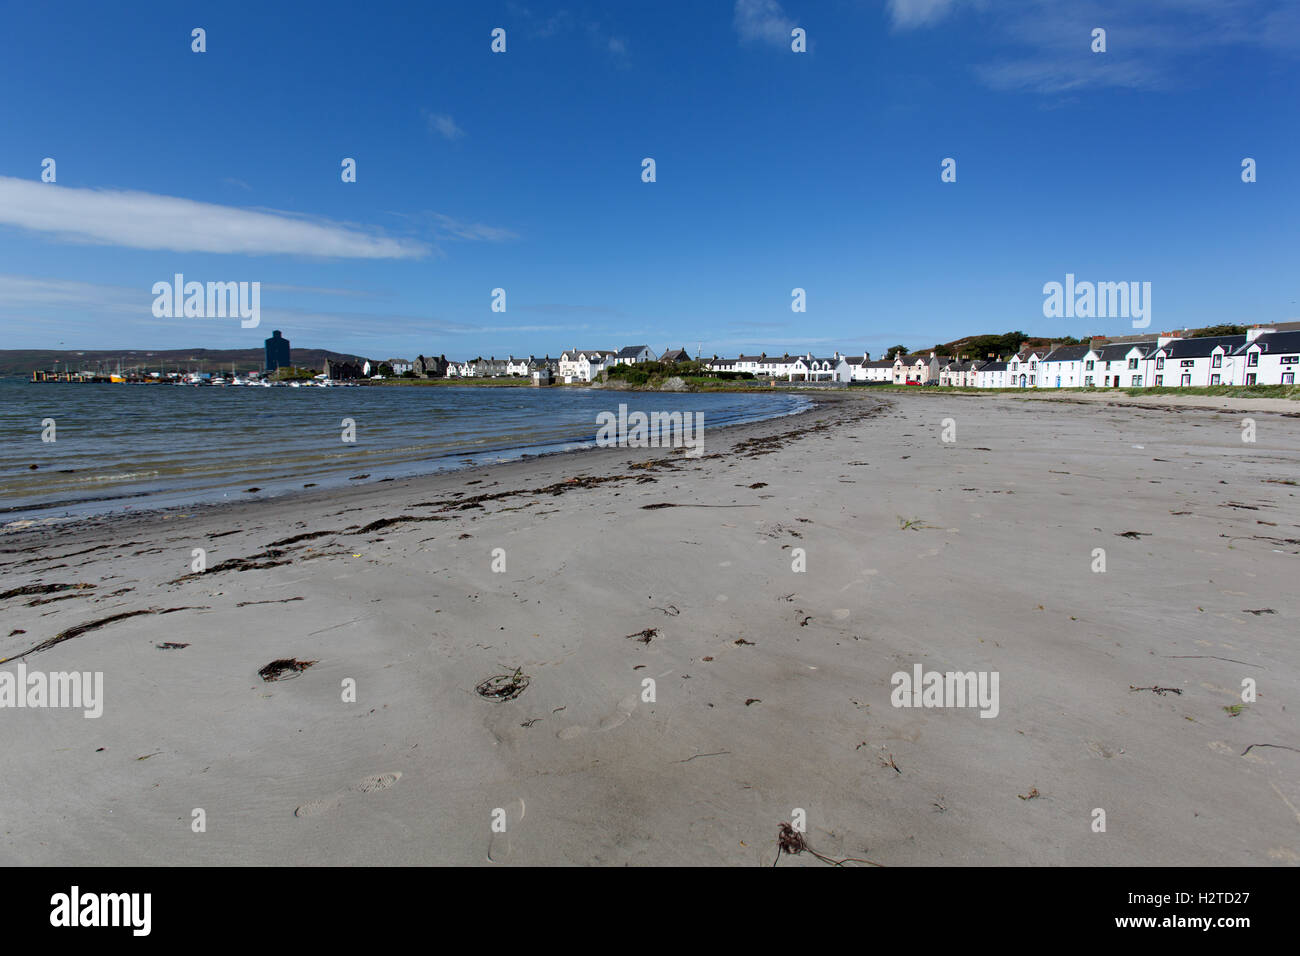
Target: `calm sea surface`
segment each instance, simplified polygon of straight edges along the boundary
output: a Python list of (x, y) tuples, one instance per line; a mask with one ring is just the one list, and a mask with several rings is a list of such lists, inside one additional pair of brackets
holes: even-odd
[[(326, 487), (414, 475), (593, 445), (599, 414), (626, 403), (630, 411), (703, 412), (707, 454), (710, 428), (790, 414), (808, 406), (804, 396), (775, 394), (621, 392), (598, 390), (436, 386), (428, 387), (284, 388), (48, 383), (0, 380), (0, 528), (22, 526), (29, 520), (284, 494), (310, 483)], [(342, 442), (343, 418), (355, 421), (355, 444)], [(42, 442), (44, 419), (54, 419), (56, 441)]]

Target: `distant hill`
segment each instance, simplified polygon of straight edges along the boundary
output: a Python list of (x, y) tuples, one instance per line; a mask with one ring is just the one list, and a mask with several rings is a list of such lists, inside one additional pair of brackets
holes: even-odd
[[(116, 371), (119, 364), (124, 371), (135, 369), (150, 371), (229, 371), (233, 363), (236, 372), (261, 371), (266, 363), (263, 348), (222, 350), (204, 349), (149, 350), (0, 350), (0, 377), (18, 376), (28, 378), (33, 370), (52, 370), (57, 361), (59, 371)], [(326, 359), (333, 361), (365, 361), (362, 357), (328, 350), (292, 347), (291, 359), (294, 366), (322, 370)]]

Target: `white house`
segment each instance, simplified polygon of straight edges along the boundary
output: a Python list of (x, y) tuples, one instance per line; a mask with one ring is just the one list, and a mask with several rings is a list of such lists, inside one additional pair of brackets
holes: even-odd
[(656, 361), (655, 353), (644, 345), (638, 345), (623, 348), (616, 353), (610, 365), (625, 364), (632, 365), (644, 362)]
[(615, 352), (610, 350), (593, 349), (589, 350), (567, 350), (560, 355), (558, 376), (564, 383), (589, 382), (614, 363)]
[(1121, 387), (1127, 388), (1149, 386), (1151, 382), (1151, 368), (1154, 364), (1152, 357), (1159, 345), (1157, 340), (1138, 342), (1123, 342), (1094, 345), (1084, 357), (1084, 385), (1104, 388)]
[(1038, 366), (1047, 350), (1039, 349), (1023, 349), (1008, 360), (1007, 367), (1007, 387), (1031, 388), (1037, 387), (1038, 375)]
[(749, 372), (757, 377), (770, 375), (770, 364), (765, 353), (758, 355), (750, 355), (740, 354), (734, 361), (733, 367), (726, 370), (737, 372)]
[(888, 383), (893, 381), (895, 361), (891, 360), (877, 360), (864, 363), (863, 368), (865, 380), (869, 382)]
[(1162, 339), (1157, 349), (1149, 355), (1151, 385), (1170, 387), (1199, 387), (1232, 383), (1233, 353), (1247, 344), (1246, 335), (1233, 335), (1178, 339)]
[(848, 367), (838, 352), (833, 357), (821, 358), (815, 357), (810, 353), (804, 356), (796, 357), (790, 367), (789, 375), (790, 381), (847, 381)]
[(843, 360), (847, 368), (847, 382), (869, 382), (868, 368), (870, 364), (869, 353), (864, 351), (861, 356), (844, 356)]
[(1008, 387), (1008, 363), (1004, 361), (990, 361), (980, 366), (975, 373), (975, 387), (980, 388), (1003, 388)]
[(1240, 380), (1233, 384), (1252, 385), (1296, 385), (1296, 372), (1300, 365), (1300, 330), (1287, 331), (1249, 330), (1246, 343), (1235, 350), (1235, 355), (1240, 358)]
[(1072, 388), (1083, 387), (1085, 375), (1085, 364), (1092, 350), (1089, 345), (1071, 345), (1052, 348), (1042, 357), (1037, 370), (1037, 388)]

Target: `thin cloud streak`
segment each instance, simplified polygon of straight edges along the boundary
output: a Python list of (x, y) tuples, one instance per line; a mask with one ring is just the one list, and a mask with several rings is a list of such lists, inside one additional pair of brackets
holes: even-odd
[(154, 250), (253, 255), (291, 255), (343, 259), (419, 259), (429, 254), (428, 246), (417, 241), (380, 236), (324, 220), (310, 220), (282, 212), (258, 211), (136, 191), (77, 188), (0, 176), (0, 224), (47, 234), (61, 241)]

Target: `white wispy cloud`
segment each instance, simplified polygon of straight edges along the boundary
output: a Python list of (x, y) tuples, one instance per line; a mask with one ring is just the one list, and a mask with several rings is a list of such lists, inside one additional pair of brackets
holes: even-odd
[(526, 26), (526, 30), (533, 38), (542, 39), (565, 36), (583, 32), (594, 47), (610, 55), (615, 64), (624, 68), (628, 67), (629, 44), (626, 38), (608, 29), (599, 21), (585, 20), (565, 9), (543, 16), (538, 15), (525, 5), (511, 1), (506, 6), (511, 15)]
[(517, 234), (509, 229), (478, 223), (464, 222), (441, 213), (431, 213), (430, 216), (443, 238), (451, 238), (475, 241), (505, 241), (519, 238)]
[(455, 141), (462, 138), (467, 134), (459, 127), (451, 116), (447, 114), (440, 114), (425, 110), (424, 114), (430, 130), (437, 133), (450, 141)]
[(62, 279), (5, 274), (0, 274), (0, 310), (19, 312), (49, 308), (95, 306), (109, 312), (131, 312), (143, 307), (148, 312), (151, 300), (146, 294), (147, 290)]
[(887, 7), (891, 21), (896, 28), (908, 29), (932, 24), (944, 19), (956, 9), (962, 0), (889, 0)]
[(430, 251), (425, 244), (412, 240), (392, 238), (322, 219), (310, 219), (281, 211), (251, 210), (138, 191), (74, 188), (0, 176), (0, 224), (47, 234), (64, 241), (166, 251), (258, 255), (293, 255), (347, 259), (400, 259), (424, 257)]
[[(900, 31), (937, 27), (964, 9), (977, 13), (990, 34), (970, 49), (1002, 48), (996, 55), (973, 67), (976, 75), (990, 89), (1058, 95), (1089, 88), (1174, 89), (1204, 80), (1201, 67), (1207, 54), (1222, 50), (1235, 49), (1293, 56), (1300, 51), (1300, 5), (1291, 0), (1146, 0), (1140, 4), (1125, 0), (1000, 0), (996, 5), (984, 0), (889, 0), (887, 10), (893, 26)], [(1092, 31), (1098, 27), (1107, 31), (1107, 52), (1098, 55), (1091, 51)]]
[(761, 42), (776, 45), (785, 45), (789, 43), (791, 31), (796, 25), (784, 12), (777, 0), (736, 0), (734, 15), (734, 26), (743, 42)]

